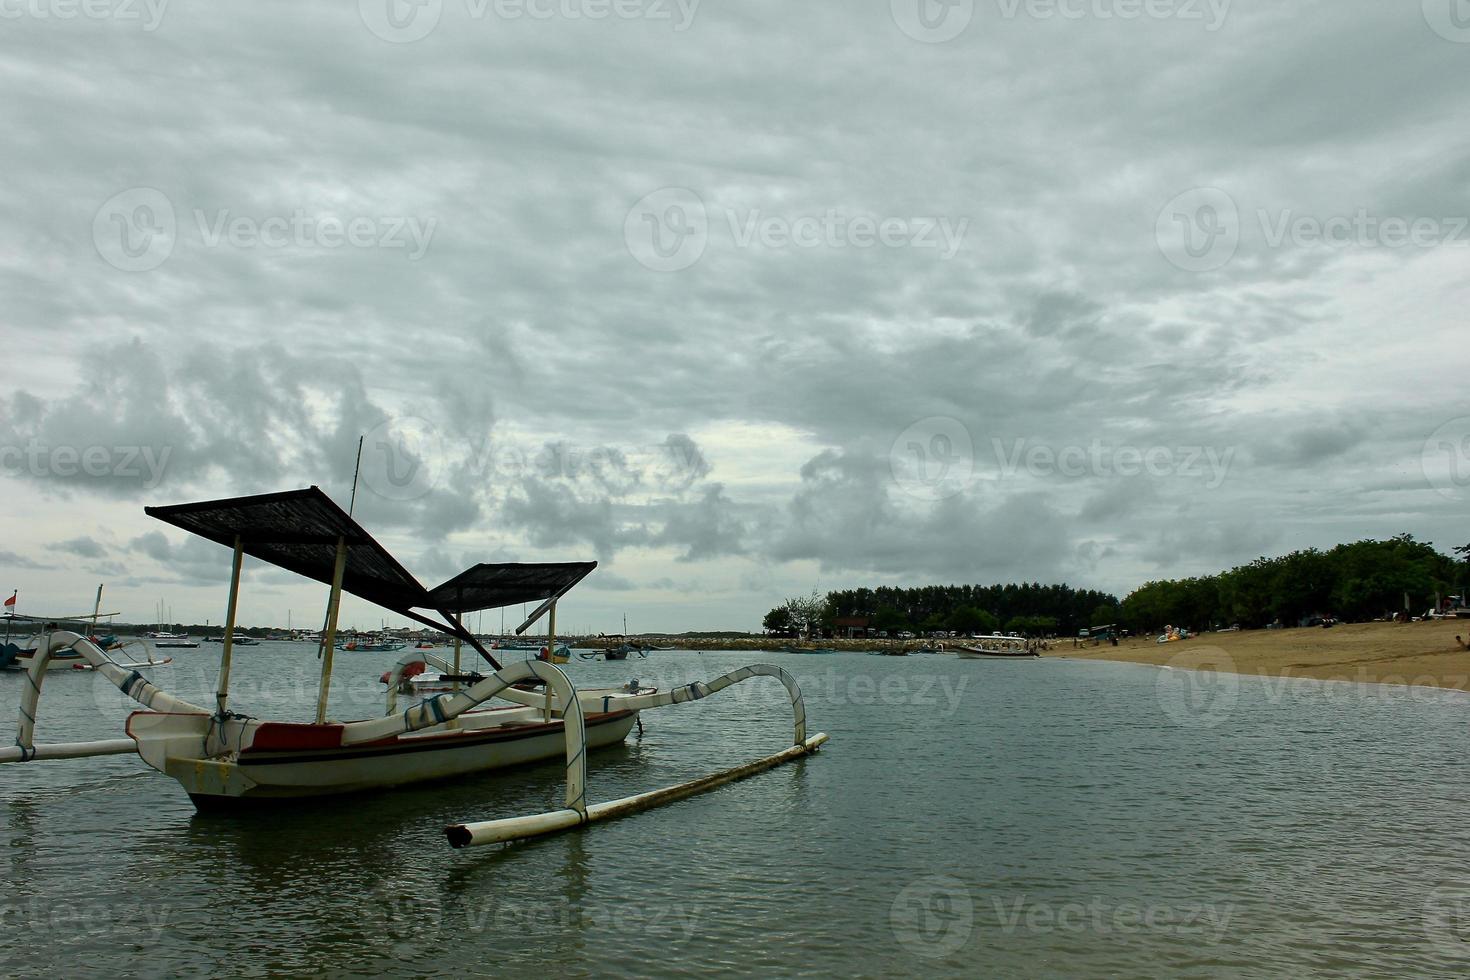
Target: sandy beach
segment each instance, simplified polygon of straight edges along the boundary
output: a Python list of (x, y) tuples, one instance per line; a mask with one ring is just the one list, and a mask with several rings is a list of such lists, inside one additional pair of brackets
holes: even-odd
[(1207, 634), (1177, 643), (1158, 644), (1151, 638), (1131, 638), (1118, 645), (1074, 647), (1069, 640), (1055, 644), (1043, 656), (1106, 660), (1262, 675), (1438, 687), (1470, 690), (1470, 652), (1456, 643), (1455, 636), (1470, 637), (1470, 620), (1444, 620), (1405, 624), (1379, 623), (1341, 625), (1328, 629), (1315, 628)]

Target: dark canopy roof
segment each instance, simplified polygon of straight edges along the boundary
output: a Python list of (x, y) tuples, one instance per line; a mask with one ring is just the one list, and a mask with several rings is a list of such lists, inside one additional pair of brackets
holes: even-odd
[(233, 549), (237, 535), (246, 554), (328, 585), (332, 582), (338, 537), (346, 540), (347, 554), (343, 590), (394, 611), (430, 607), (426, 589), (361, 526), (316, 486), (306, 489), (211, 501), (145, 508), (146, 514)]
[(539, 602), (563, 595), (597, 567), (596, 561), (552, 564), (477, 564), (430, 591), (429, 607), (454, 614), (502, 607), (525, 602)]
[(347, 556), (342, 589), (383, 607), (425, 622), (412, 609), (430, 609), (447, 616), (562, 596), (596, 567), (596, 562), (536, 564), (478, 564), (429, 592), (390, 553), (321, 490), (314, 486), (306, 489), (211, 501), (144, 508), (146, 514), (233, 549), (237, 535), (246, 554), (324, 584), (332, 583), (338, 537), (346, 539)]

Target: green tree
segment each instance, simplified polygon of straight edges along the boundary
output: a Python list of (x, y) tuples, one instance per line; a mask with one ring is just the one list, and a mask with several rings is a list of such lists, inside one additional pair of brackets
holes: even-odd
[(907, 616), (892, 606), (885, 606), (879, 610), (872, 620), (871, 626), (880, 631), (892, 633), (911, 629), (911, 624)]
[(820, 630), (824, 620), (829, 616), (827, 599), (815, 590), (809, 597), (793, 597), (787, 600), (783, 608), (786, 610), (792, 628), (806, 636)]
[(789, 609), (784, 605), (770, 610), (766, 615), (763, 621), (763, 627), (767, 632), (780, 633), (788, 632), (794, 629)]
[(990, 634), (999, 630), (999, 620), (989, 612), (971, 605), (960, 607), (950, 614), (946, 622), (948, 629), (963, 634)]

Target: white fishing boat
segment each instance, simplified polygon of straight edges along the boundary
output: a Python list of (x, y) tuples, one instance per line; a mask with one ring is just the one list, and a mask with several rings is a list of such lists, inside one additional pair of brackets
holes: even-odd
[[(115, 655), (133, 646), (143, 647), (145, 660), (122, 663), (118, 665), (135, 669), (165, 665), (172, 662), (170, 658), (156, 659), (143, 643), (136, 640), (123, 640), (99, 629), (99, 620), (110, 619), (120, 614), (100, 612), (103, 586), (99, 584), (93, 613), (61, 616), (20, 615), (12, 612), (5, 614), (5, 638), (0, 643), (0, 669), (12, 671), (29, 671), (40, 639), (32, 633), (43, 633), (64, 623), (79, 628), (85, 627), (90, 641), (106, 655)], [(91, 670), (92, 666), (83, 656), (73, 651), (67, 651), (47, 659), (45, 671)], [(23, 627), (27, 636), (21, 637), (15, 631), (17, 626)]]
[(971, 642), (956, 648), (957, 658), (965, 660), (988, 659), (1013, 659), (1036, 658), (1040, 655), (1025, 638), (1000, 635), (974, 637)]
[[(826, 734), (806, 735), (804, 701), (794, 679), (781, 668), (755, 663), (710, 680), (663, 691), (639, 686), (579, 691), (559, 666), (538, 660), (501, 665), (462, 624), (465, 613), (523, 603), (539, 603), (518, 634), (546, 616), (549, 646), (555, 644), (556, 602), (596, 567), (596, 562), (548, 564), (479, 564), (433, 589), (424, 588), (343, 509), (314, 487), (305, 490), (145, 509), (149, 515), (232, 549), (233, 559), (215, 705), (198, 706), (164, 691), (136, 672), (114, 663), (83, 635), (58, 629), (41, 634), (22, 697), (16, 746), (0, 750), (0, 763), (137, 753), (147, 765), (177, 780), (200, 809), (220, 809), (386, 788), (565, 757), (566, 806), (548, 813), (459, 824), (445, 829), (453, 847), (513, 840), (562, 830), (648, 808), (712, 788), (812, 753), (828, 740)], [(794, 715), (794, 743), (783, 752), (689, 782), (603, 804), (587, 804), (585, 789), (587, 750), (623, 741), (644, 711), (698, 700), (757, 676), (772, 676), (783, 684)], [(259, 719), (230, 710), (229, 683), (241, 565), (246, 555), (330, 586), (315, 721), (304, 723)], [(400, 710), (397, 701), (406, 666), (423, 658), (420, 650), (405, 654), (389, 673), (384, 716), (347, 722), (329, 716), (329, 698), (339, 603), (343, 591), (435, 629), (484, 658), (487, 672), (479, 681), (465, 675), (456, 661), (454, 689)], [(37, 709), (49, 660), (70, 653), (80, 656), (143, 708), (127, 718), (125, 739), (39, 745), (34, 740)]]

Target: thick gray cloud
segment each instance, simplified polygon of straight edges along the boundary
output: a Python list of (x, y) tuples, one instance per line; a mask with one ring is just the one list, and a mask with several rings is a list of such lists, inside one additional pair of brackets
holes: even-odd
[(52, 547), (56, 550), (86, 558), (103, 558), (107, 553), (107, 549), (97, 541), (88, 536), (82, 536), (56, 543)]
[[(366, 435), (354, 513), (430, 582), (477, 561), (598, 557), (584, 616), (609, 627), (628, 606), (644, 627), (751, 627), (780, 595), (851, 584), (1055, 578), (1123, 592), (1153, 576), (1205, 572), (1273, 550), (1409, 530), (1444, 547), (1463, 542), (1470, 464), (1463, 313), (1470, 163), (1460, 146), (1470, 49), (1417, 5), (1335, 0), (1144, 5), (1169, 15), (1128, 17), (1106, 0), (1039, 17), (1029, 5), (981, 2), (945, 43), (925, 43), (903, 4), (752, 3), (666, 7), (672, 18), (501, 18), (493, 5), (407, 6), (426, 36), (384, 38), (372, 4), (166, 5), (159, 20), (25, 15), (5, 21), (0, 249), (8, 386), (0, 398), (0, 475), (9, 501), (5, 566), (32, 573), (38, 590), (71, 607), (107, 558), (110, 595), (143, 617), (160, 597), (217, 619), (225, 550), (147, 525), (140, 505), (317, 484), (348, 506), (359, 437)], [(319, 591), (256, 573), (251, 584), (281, 590), (247, 611), (266, 619), (320, 604)], [(678, 219), (697, 220), (696, 249), (661, 271), (658, 248), (677, 243)]]

